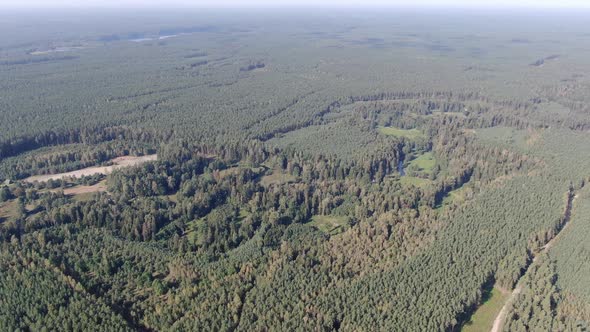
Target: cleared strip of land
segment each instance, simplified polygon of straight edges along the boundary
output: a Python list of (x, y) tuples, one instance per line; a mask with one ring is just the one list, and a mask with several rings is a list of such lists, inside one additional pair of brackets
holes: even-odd
[(79, 178), (85, 176), (89, 176), (97, 174), (108, 174), (117, 169), (138, 165), (147, 162), (157, 160), (157, 154), (141, 156), (138, 157), (134, 156), (124, 156), (115, 158), (111, 160), (114, 165), (108, 166), (89, 167), (70, 172), (54, 174), (31, 176), (23, 180), (26, 182), (42, 182), (67, 178)]

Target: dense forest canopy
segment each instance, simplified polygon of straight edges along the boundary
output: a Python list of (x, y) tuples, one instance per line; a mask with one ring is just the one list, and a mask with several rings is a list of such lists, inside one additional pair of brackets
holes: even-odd
[(277, 330), (412, 331), (497, 330), (585, 330), (589, 326), (588, 259), (590, 152), (590, 14), (582, 12), (513, 12), (385, 10), (251, 11), (84, 12), (77, 11), (0, 13), (0, 200), (0, 330), (174, 330), (273, 331)]

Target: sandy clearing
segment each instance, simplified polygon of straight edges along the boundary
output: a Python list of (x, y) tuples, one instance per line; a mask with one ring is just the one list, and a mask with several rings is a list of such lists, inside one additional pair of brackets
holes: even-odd
[[(67, 188), (63, 190), (64, 195), (76, 195), (88, 193), (99, 192), (105, 192), (107, 188), (105, 183), (106, 182), (102, 181), (92, 186), (76, 186), (71, 188)], [(56, 190), (51, 190), (54, 191)]]
[(66, 178), (79, 178), (84, 176), (88, 176), (96, 174), (108, 174), (117, 169), (141, 164), (147, 162), (157, 160), (157, 154), (152, 155), (140, 156), (139, 157), (131, 156), (124, 156), (115, 158), (110, 160), (115, 164), (111, 166), (95, 167), (90, 167), (70, 172), (54, 174), (32, 176), (25, 179), (23, 181), (32, 183), (33, 182), (43, 182), (51, 180), (56, 180)]
[(87, 49), (89, 47), (79, 46), (66, 46), (62, 47), (57, 47), (45, 50), (39, 51), (35, 51), (28, 53), (31, 55), (44, 55), (54, 53), (67, 52), (71, 51)]

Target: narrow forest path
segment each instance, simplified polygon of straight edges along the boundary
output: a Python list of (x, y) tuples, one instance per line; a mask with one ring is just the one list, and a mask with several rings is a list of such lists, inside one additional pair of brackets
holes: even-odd
[(522, 281), (528, 270), (532, 265), (536, 263), (541, 254), (547, 253), (560, 237), (560, 235), (568, 228), (574, 203), (578, 196), (568, 192), (568, 198), (564, 214), (563, 225), (557, 234), (541, 248), (541, 251), (534, 255), (534, 257), (532, 261), (517, 283), (514, 289), (508, 299), (506, 299), (505, 303), (495, 319), (491, 332), (500, 332), (504, 324), (510, 305), (513, 303), (517, 296), (522, 290)]

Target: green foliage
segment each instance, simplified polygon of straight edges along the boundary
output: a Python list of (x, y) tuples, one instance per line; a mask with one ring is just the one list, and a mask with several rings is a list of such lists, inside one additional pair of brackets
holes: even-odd
[(0, 303), (0, 329), (7, 331), (22, 330), (113, 330), (123, 331), (131, 329), (125, 320), (111, 308), (89, 294), (75, 281), (54, 268), (46, 261), (33, 257), (22, 257), (17, 248), (4, 247), (0, 260), (0, 268), (2, 272), (2, 277), (0, 281), (0, 293), (3, 299)]
[(574, 204), (570, 224), (551, 251), (551, 258), (555, 260), (556, 268), (559, 275), (558, 281), (558, 285), (562, 292), (573, 295), (586, 303), (590, 303), (590, 282), (587, 277), (590, 272), (590, 262), (584, 259), (585, 255), (590, 249), (590, 245), (587, 240), (590, 235), (590, 190), (584, 187), (578, 195)]
[(555, 304), (558, 300), (557, 289), (555, 285), (556, 277), (554, 264), (545, 257), (543, 264), (534, 264), (524, 280), (523, 291), (518, 296), (515, 302), (509, 310), (510, 314), (504, 327), (505, 331), (523, 331), (547, 329), (552, 330), (564, 330), (563, 324), (560, 320), (556, 319)]
[(378, 132), (384, 135), (388, 135), (389, 136), (405, 138), (413, 140), (423, 138), (425, 137), (422, 132), (421, 132), (417, 129), (403, 129), (392, 127), (379, 127)]
[[(531, 30), (552, 37), (532, 43), (509, 42), (527, 31), (509, 28), (481, 33), (460, 16), (449, 21), (448, 29), (437, 29), (444, 20), (394, 14), (363, 20), (356, 14), (340, 19), (303, 18), (294, 14), (263, 23), (241, 15), (231, 18), (210, 13), (182, 17), (161, 14), (131, 21), (107, 15), (99, 25), (76, 16), (77, 29), (59, 29), (52, 23), (30, 35), (31, 25), (7, 18), (0, 40), (2, 49), (0, 94), (0, 160), (0, 178), (17, 182), (0, 186), (0, 330), (193, 330), (197, 331), (334, 330), (452, 330), (463, 326), (468, 318), (488, 323), (503, 297), (486, 298), (491, 284), (509, 290), (522, 278), (523, 291), (511, 309), (507, 330), (571, 329), (586, 326), (590, 304), (586, 279), (587, 197), (577, 201), (570, 228), (564, 230), (570, 193), (578, 192), (587, 182), (590, 154), (588, 79), (578, 73), (589, 53), (581, 49), (582, 35), (564, 37), (540, 21)], [(108, 164), (113, 157), (158, 153), (158, 161), (118, 170), (109, 175), (33, 184), (18, 180), (31, 175), (52, 174)], [(548, 257), (532, 262), (534, 255), (559, 232), (566, 232)], [(542, 57), (544, 66), (529, 66), (531, 53), (553, 54), (556, 40), (566, 57)], [(106, 191), (70, 196), (67, 190), (106, 182)], [(467, 28), (486, 38), (464, 36)]]
[(1, 187), (0, 188), (0, 203), (6, 202), (7, 201), (11, 198), (11, 194), (9, 189), (8, 186), (3, 186)]

